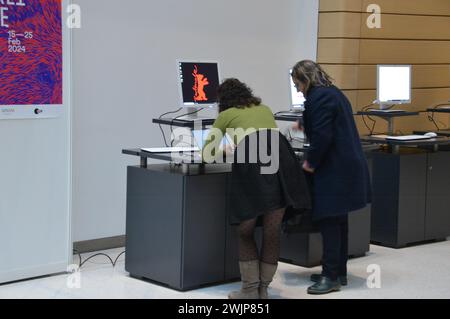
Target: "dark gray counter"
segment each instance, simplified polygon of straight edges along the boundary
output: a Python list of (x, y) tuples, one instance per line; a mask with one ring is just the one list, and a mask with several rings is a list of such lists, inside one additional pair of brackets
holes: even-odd
[(125, 269), (134, 277), (151, 280), (178, 290), (186, 290), (239, 278), (239, 274), (228, 270), (226, 265), (237, 264), (237, 260), (228, 261), (228, 251), (234, 249), (230, 243), (230, 232), (228, 231), (226, 190), (228, 174), (227, 168), (207, 167), (205, 174), (193, 175), (185, 175), (181, 169), (165, 165), (151, 165), (147, 168), (128, 166), (127, 185), (126, 252)]
[(397, 154), (380, 151), (372, 153), (373, 163), (373, 192), (371, 240), (376, 244), (397, 248), (426, 241), (445, 239), (450, 233), (450, 152), (430, 152), (425, 150), (404, 148)]
[[(187, 290), (218, 283), (239, 279), (237, 235), (235, 226), (230, 226), (228, 220), (228, 184), (231, 168), (229, 164), (205, 165), (203, 170), (194, 174), (187, 174), (182, 166), (170, 164), (157, 164), (146, 167), (130, 166), (127, 173), (126, 256), (125, 267), (132, 277), (150, 280), (178, 290)], [(320, 265), (322, 251), (320, 234), (315, 233), (306, 234), (282, 234), (281, 260), (302, 266), (309, 267)], [(354, 257), (362, 256), (369, 250), (370, 218), (370, 207), (363, 212), (352, 214), (350, 218), (349, 254)], [(140, 157), (149, 155), (136, 150), (124, 150), (123, 153)]]

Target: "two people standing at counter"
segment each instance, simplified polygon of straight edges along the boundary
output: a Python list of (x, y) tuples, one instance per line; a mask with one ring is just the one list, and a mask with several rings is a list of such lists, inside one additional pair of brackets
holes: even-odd
[(312, 181), (313, 218), (318, 224), (323, 240), (322, 274), (311, 275), (311, 280), (316, 283), (307, 289), (309, 294), (323, 294), (340, 290), (341, 285), (347, 285), (348, 235), (348, 214), (364, 207), (371, 202), (371, 186), (367, 162), (363, 152), (351, 105), (343, 93), (333, 85), (330, 77), (316, 62), (306, 60), (297, 63), (294, 67), (292, 73), (292, 78), (298, 90), (304, 94), (306, 99), (303, 117), (304, 131), (310, 143), (303, 166), (304, 170), (309, 174)]
[[(239, 264), (242, 282), (242, 290), (230, 293), (229, 299), (249, 299), (268, 298), (267, 289), (277, 269), (280, 250), (281, 223), (288, 218), (285, 210), (289, 207), (299, 210), (311, 208), (310, 196), (305, 178), (305, 171), (310, 181), (313, 217), (319, 227), (323, 240), (322, 273), (310, 276), (315, 285), (308, 288), (309, 294), (324, 294), (340, 290), (341, 285), (347, 285), (348, 231), (348, 213), (365, 207), (370, 201), (370, 181), (367, 163), (363, 152), (350, 103), (341, 91), (333, 85), (331, 79), (317, 63), (307, 60), (296, 63), (292, 72), (292, 78), (298, 90), (305, 94), (304, 130), (310, 144), (302, 170), (294, 152), (285, 138), (279, 133), (278, 151), (270, 148), (270, 152), (279, 151), (279, 169), (275, 174), (261, 175), (261, 163), (238, 163), (234, 157), (231, 181), (230, 202), (232, 210), (231, 223), (238, 225), (239, 241)], [(213, 128), (224, 134), (229, 128), (254, 129), (253, 133), (260, 139), (259, 133), (277, 128), (272, 112), (268, 107), (261, 104), (261, 100), (253, 96), (251, 89), (237, 79), (228, 79), (220, 86), (218, 94), (219, 106), (219, 114)], [(263, 224), (262, 250), (258, 252), (254, 236), (255, 226)], [(242, 142), (246, 145), (251, 133), (233, 136), (236, 145)], [(215, 139), (210, 135), (205, 144), (204, 151), (210, 143), (220, 144), (221, 139)], [(215, 154), (203, 154), (204, 158)], [(250, 150), (245, 148), (246, 154)]]

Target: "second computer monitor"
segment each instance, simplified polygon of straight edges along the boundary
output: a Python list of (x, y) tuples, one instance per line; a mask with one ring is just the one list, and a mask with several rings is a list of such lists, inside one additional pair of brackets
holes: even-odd
[(220, 84), (218, 62), (213, 62), (178, 61), (179, 80), (181, 100), (182, 106), (189, 107), (208, 107), (217, 105), (217, 91)]
[(290, 91), (291, 93), (291, 108), (294, 110), (303, 110), (304, 106), (305, 98), (302, 92), (298, 92), (296, 87), (292, 79), (292, 68), (289, 72)]
[(390, 105), (401, 104), (407, 104), (411, 103), (411, 86), (412, 69), (411, 65), (378, 65), (378, 85), (377, 83), (378, 102), (382, 109)]

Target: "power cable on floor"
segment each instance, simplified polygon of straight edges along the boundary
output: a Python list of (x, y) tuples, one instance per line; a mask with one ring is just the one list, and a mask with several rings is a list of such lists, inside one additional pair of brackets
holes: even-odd
[(89, 257), (85, 260), (83, 262), (81, 255), (78, 251), (74, 249), (74, 253), (75, 253), (78, 255), (79, 259), (79, 268), (82, 268), (84, 264), (95, 257), (99, 256), (103, 256), (107, 257), (113, 267), (115, 267), (117, 263), (119, 258), (124, 254), (127, 252), (125, 251), (121, 252), (116, 258), (113, 262), (113, 260), (110, 256), (104, 253), (98, 253), (93, 255)]

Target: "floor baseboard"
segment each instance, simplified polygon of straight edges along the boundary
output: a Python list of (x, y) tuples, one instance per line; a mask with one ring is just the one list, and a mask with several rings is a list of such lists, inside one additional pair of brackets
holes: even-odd
[(78, 253), (86, 253), (91, 252), (111, 249), (123, 247), (125, 246), (125, 235), (121, 236), (118, 236), (106, 238), (103, 238), (91, 240), (76, 242), (73, 243), (73, 249)]

